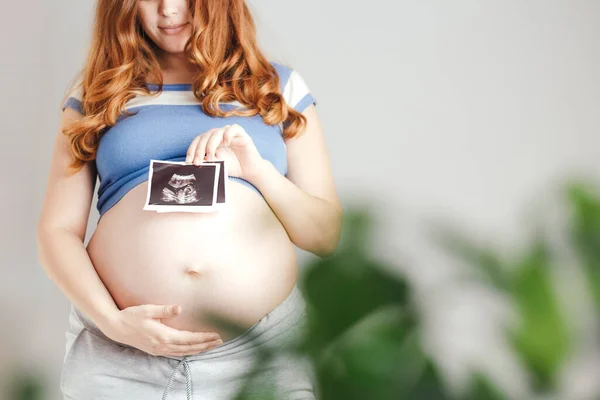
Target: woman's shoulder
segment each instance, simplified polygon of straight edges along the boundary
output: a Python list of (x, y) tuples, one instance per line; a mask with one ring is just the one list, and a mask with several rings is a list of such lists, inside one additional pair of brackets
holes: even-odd
[(287, 64), (277, 61), (271, 60), (270, 63), (275, 69), (279, 77), (280, 83), (280, 88), (286, 102), (298, 111), (302, 112), (307, 107), (311, 104), (317, 104), (316, 100), (311, 93), (309, 88), (303, 77), (299, 73), (296, 69)]
[(289, 76), (293, 70), (293, 68), (287, 64), (284, 63), (279, 61), (271, 60), (270, 63), (274, 68), (281, 79), (285, 78)]
[(273, 61), (273, 60), (269, 62), (274, 68), (279, 78), (280, 84), (282, 91), (290, 82), (294, 80), (296, 75), (298, 75), (297, 71), (289, 64), (278, 61)]
[(83, 110), (82, 106), (83, 96), (82, 87), (83, 79), (80, 72), (73, 78), (72, 78), (65, 93), (61, 103), (61, 107), (64, 112), (65, 107), (70, 107), (83, 114)]

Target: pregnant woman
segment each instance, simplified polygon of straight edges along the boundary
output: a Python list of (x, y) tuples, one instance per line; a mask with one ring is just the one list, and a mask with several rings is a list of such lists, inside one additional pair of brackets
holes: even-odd
[[(254, 22), (244, 0), (98, 0), (89, 56), (81, 75), (64, 102), (60, 131), (56, 135), (47, 189), (38, 228), (39, 262), (72, 303), (60, 386), (65, 399), (83, 400), (156, 399), (230, 399), (239, 390), (261, 347), (282, 345), (298, 337), (306, 320), (306, 305), (297, 285), (297, 267), (294, 245), (321, 257), (331, 254), (339, 243), (343, 212), (334, 186), (321, 125), (315, 109), (316, 102), (299, 73), (285, 64), (267, 60), (257, 46)], [(228, 170), (226, 206), (210, 213), (144, 211), (150, 159), (184, 162), (198, 166), (203, 161), (224, 160)], [(281, 355), (267, 371), (275, 381), (278, 399), (315, 399), (316, 390), (309, 362)], [(97, 177), (99, 181), (97, 207), (101, 217), (87, 247), (84, 240)], [(243, 327), (242, 333), (231, 334), (210, 319), (213, 314)]]

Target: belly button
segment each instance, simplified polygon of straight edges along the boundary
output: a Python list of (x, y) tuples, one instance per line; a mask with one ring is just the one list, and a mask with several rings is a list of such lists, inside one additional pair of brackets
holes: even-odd
[(188, 267), (186, 270), (186, 275), (188, 275), (194, 277), (198, 277), (204, 275), (206, 271), (203, 270), (197, 267)]

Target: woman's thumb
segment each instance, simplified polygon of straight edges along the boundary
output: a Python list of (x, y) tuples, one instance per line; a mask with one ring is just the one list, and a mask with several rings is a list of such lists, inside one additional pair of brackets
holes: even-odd
[(151, 316), (155, 318), (167, 318), (175, 316), (181, 312), (181, 305), (163, 305), (161, 306), (156, 306), (151, 309)]

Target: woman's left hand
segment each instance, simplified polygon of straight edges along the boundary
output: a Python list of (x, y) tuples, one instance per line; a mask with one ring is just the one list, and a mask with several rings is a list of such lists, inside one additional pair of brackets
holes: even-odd
[(201, 134), (193, 139), (188, 149), (186, 157), (186, 162), (199, 165), (204, 161), (224, 160), (227, 166), (228, 175), (248, 180), (257, 175), (260, 171), (265, 161), (259, 153), (253, 141), (244, 128), (237, 124), (227, 125), (221, 128), (215, 128)]

